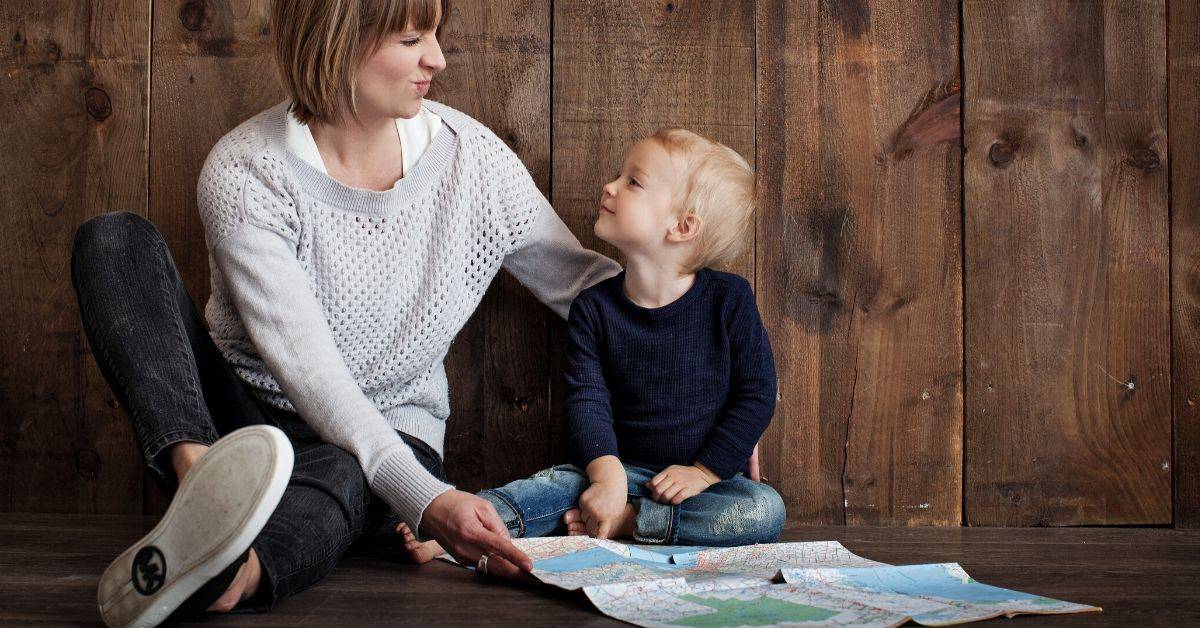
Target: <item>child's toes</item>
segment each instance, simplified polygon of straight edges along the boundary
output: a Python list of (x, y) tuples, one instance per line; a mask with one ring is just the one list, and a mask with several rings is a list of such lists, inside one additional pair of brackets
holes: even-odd
[(443, 548), (435, 540), (422, 543), (416, 543), (416, 547), (412, 547), (406, 542), (406, 548), (409, 552), (410, 557), (416, 564), (423, 564), (430, 561), (444, 553)]

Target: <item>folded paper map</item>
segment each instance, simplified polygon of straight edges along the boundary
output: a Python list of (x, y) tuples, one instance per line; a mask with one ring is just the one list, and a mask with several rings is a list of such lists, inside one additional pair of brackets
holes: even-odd
[(897, 626), (913, 621), (921, 625), (944, 626), (1024, 613), (1054, 614), (1099, 611), (1098, 607), (1077, 604), (977, 583), (957, 563), (893, 566), (857, 556), (835, 541), (764, 544), (727, 548), (634, 545), (583, 536), (514, 539), (513, 543), (533, 559), (532, 575), (544, 583), (568, 590), (581, 590), (604, 615), (640, 626)]

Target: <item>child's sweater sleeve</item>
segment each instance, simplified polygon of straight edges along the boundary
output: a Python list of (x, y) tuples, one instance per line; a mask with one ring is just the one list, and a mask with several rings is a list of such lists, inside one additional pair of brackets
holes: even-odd
[(602, 339), (594, 313), (583, 298), (578, 298), (571, 304), (568, 320), (569, 337), (566, 369), (564, 375), (566, 385), (565, 411), (569, 450), (573, 464), (584, 470), (590, 462), (604, 455), (618, 455), (617, 442), (613, 424), (610, 392), (606, 383), (599, 348)]
[(731, 478), (744, 468), (755, 446), (771, 420), (776, 404), (777, 382), (773, 357), (768, 335), (760, 317), (752, 290), (743, 279), (733, 301), (729, 332), (731, 381), (728, 399), (695, 460), (711, 470), (723, 480)]

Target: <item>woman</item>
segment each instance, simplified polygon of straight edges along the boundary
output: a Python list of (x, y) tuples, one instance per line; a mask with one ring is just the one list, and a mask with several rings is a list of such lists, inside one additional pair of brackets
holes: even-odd
[(620, 271), (615, 261), (584, 249), (556, 215), (513, 152), (481, 124), (450, 107), (422, 99), (445, 64), (436, 35), (448, 9), (439, 0), (287, 0), (270, 8), (275, 55), (288, 99), (250, 118), (221, 138), (205, 160), (198, 184), (198, 204), (209, 253), (212, 290), (202, 324), (159, 233), (150, 223), (130, 213), (105, 214), (85, 222), (76, 233), (71, 272), (89, 342), (108, 382), (132, 418), (147, 464), (167, 491), (179, 490), (160, 526), (116, 559), (100, 580), (101, 616), (111, 625), (148, 624), (201, 611), (265, 610), (322, 579), (355, 540), (401, 522), (436, 540), (461, 562), (485, 565), (490, 573), (515, 577), (531, 567), (488, 502), (449, 485), (440, 460), (449, 405), (443, 357), (502, 266), (563, 318), (577, 292)]

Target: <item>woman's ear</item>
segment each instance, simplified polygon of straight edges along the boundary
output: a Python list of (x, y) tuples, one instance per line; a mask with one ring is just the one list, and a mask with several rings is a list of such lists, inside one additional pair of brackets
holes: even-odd
[(703, 225), (702, 219), (694, 213), (689, 211), (684, 214), (670, 229), (667, 236), (668, 241), (680, 243), (691, 241), (699, 235)]

